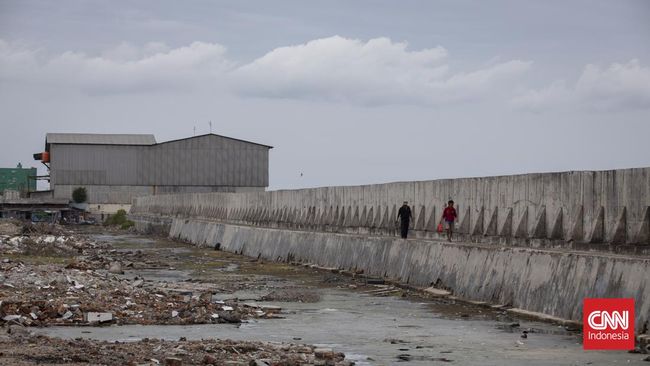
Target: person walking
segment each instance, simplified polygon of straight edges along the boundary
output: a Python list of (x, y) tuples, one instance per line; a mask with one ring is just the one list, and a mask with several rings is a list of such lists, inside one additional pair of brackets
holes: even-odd
[(454, 207), (454, 201), (449, 199), (447, 207), (443, 210), (442, 220), (444, 220), (446, 225), (447, 235), (448, 241), (452, 242), (454, 223), (457, 218), (457, 213)]
[(403, 206), (399, 209), (398, 214), (398, 218), (400, 221), (401, 237), (406, 239), (408, 234), (409, 226), (412, 215), (411, 210), (409, 206), (407, 201), (403, 201)]

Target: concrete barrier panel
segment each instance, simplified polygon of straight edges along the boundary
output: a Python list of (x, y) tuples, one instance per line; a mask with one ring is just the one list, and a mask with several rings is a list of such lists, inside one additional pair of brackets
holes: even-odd
[(259, 256), (268, 260), (285, 261), (289, 259), (348, 270), (362, 270), (370, 276), (383, 276), (424, 288), (433, 285), (449, 290), (456, 296), (465, 299), (506, 305), (577, 322), (581, 321), (583, 299), (589, 297), (634, 298), (636, 302), (636, 326), (640, 331), (648, 320), (650, 310), (650, 260), (616, 255), (589, 253), (574, 253), (556, 250), (543, 250), (528, 248), (501, 248), (475, 244), (462, 244), (368, 236), (274, 229), (224, 224), (210, 221), (174, 219), (168, 235), (172, 238), (210, 247), (217, 243), (225, 250), (253, 257)]

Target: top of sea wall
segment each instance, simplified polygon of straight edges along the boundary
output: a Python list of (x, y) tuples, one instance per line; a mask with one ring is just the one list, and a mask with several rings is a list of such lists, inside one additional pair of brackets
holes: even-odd
[(135, 199), (131, 214), (156, 214), (172, 216), (198, 216), (243, 221), (258, 224), (277, 222), (309, 224), (311, 229), (316, 230), (323, 226), (368, 227), (389, 227), (395, 219), (396, 210), (404, 200), (408, 201), (414, 213), (413, 230), (434, 231), (445, 204), (449, 199), (454, 199), (459, 215), (459, 232), (472, 237), (534, 238), (572, 242), (623, 244), (650, 244), (650, 167), (602, 171), (579, 171), (470, 178), (448, 179), (353, 186), (342, 186), (246, 193), (214, 193), (148, 196)]

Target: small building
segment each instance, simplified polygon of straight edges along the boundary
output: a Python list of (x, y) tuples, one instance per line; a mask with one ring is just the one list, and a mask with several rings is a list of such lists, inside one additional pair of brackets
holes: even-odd
[(133, 198), (140, 196), (172, 193), (264, 191), (269, 183), (269, 151), (271, 146), (214, 134), (209, 134), (165, 142), (157, 143), (153, 135), (82, 134), (60, 133), (47, 133), (45, 141), (45, 151), (34, 155), (49, 167), (51, 197), (70, 199), (75, 188), (84, 187), (87, 191), (89, 211), (98, 214), (113, 213), (120, 209), (129, 209)]
[(21, 163), (18, 163), (16, 168), (0, 168), (0, 195), (5, 191), (14, 191), (19, 192), (22, 196), (26, 196), (28, 192), (36, 191), (36, 184), (37, 168), (23, 168)]
[(68, 199), (59, 199), (49, 198), (45, 199), (33, 198), (20, 198), (0, 197), (0, 218), (12, 218), (36, 221), (41, 221), (54, 222), (64, 217), (68, 217), (72, 213), (74, 213), (74, 208), (70, 207)]

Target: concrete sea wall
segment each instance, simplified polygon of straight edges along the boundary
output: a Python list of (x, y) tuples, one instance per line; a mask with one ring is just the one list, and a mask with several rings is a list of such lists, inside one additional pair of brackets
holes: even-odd
[(638, 332), (645, 328), (650, 314), (650, 259), (602, 253), (585, 253), (529, 248), (502, 248), (480, 244), (446, 243), (419, 239), (407, 241), (388, 237), (301, 231), (234, 225), (198, 219), (176, 219), (167, 224), (170, 238), (210, 247), (219, 242), (223, 250), (271, 260), (316, 263), (322, 266), (348, 270), (363, 270), (365, 274), (385, 277), (419, 287), (435, 286), (449, 290), (456, 296), (462, 299), (501, 304), (579, 322), (582, 318), (582, 299), (587, 298), (634, 298), (636, 302), (636, 328)]
[(459, 219), (457, 228), (464, 241), (485, 242), (510, 245), (559, 246), (590, 245), (590, 249), (615, 250), (620, 247), (630, 250), (646, 251), (650, 243), (650, 168), (620, 170), (550, 173), (492, 177), (452, 179), (357, 186), (332, 187), (233, 194), (211, 193), (148, 196), (135, 199), (131, 212), (188, 217), (207, 217), (233, 222), (339, 232), (372, 232), (376, 234), (393, 235), (398, 206), (405, 200), (410, 202), (414, 216), (411, 227), (417, 237), (433, 237), (445, 203), (450, 199), (456, 201)]
[[(300, 190), (226, 194), (221, 193), (170, 195), (140, 197), (135, 200), (130, 213), (140, 231), (158, 230), (173, 238), (208, 247), (220, 243), (225, 250), (273, 260), (299, 260), (324, 266), (350, 270), (361, 269), (370, 275), (385, 276), (413, 285), (426, 287), (432, 284), (448, 289), (461, 298), (511, 306), (580, 322), (583, 297), (630, 297), (636, 299), (637, 332), (647, 330), (650, 308), (650, 168), (598, 172), (574, 172), (398, 183), (348, 187), (328, 187)], [(458, 203), (461, 241), (453, 243), (442, 242), (435, 231), (444, 204), (450, 197)], [(404, 240), (395, 238), (396, 210), (403, 200), (409, 200), (415, 215), (412, 225), (414, 239)]]

